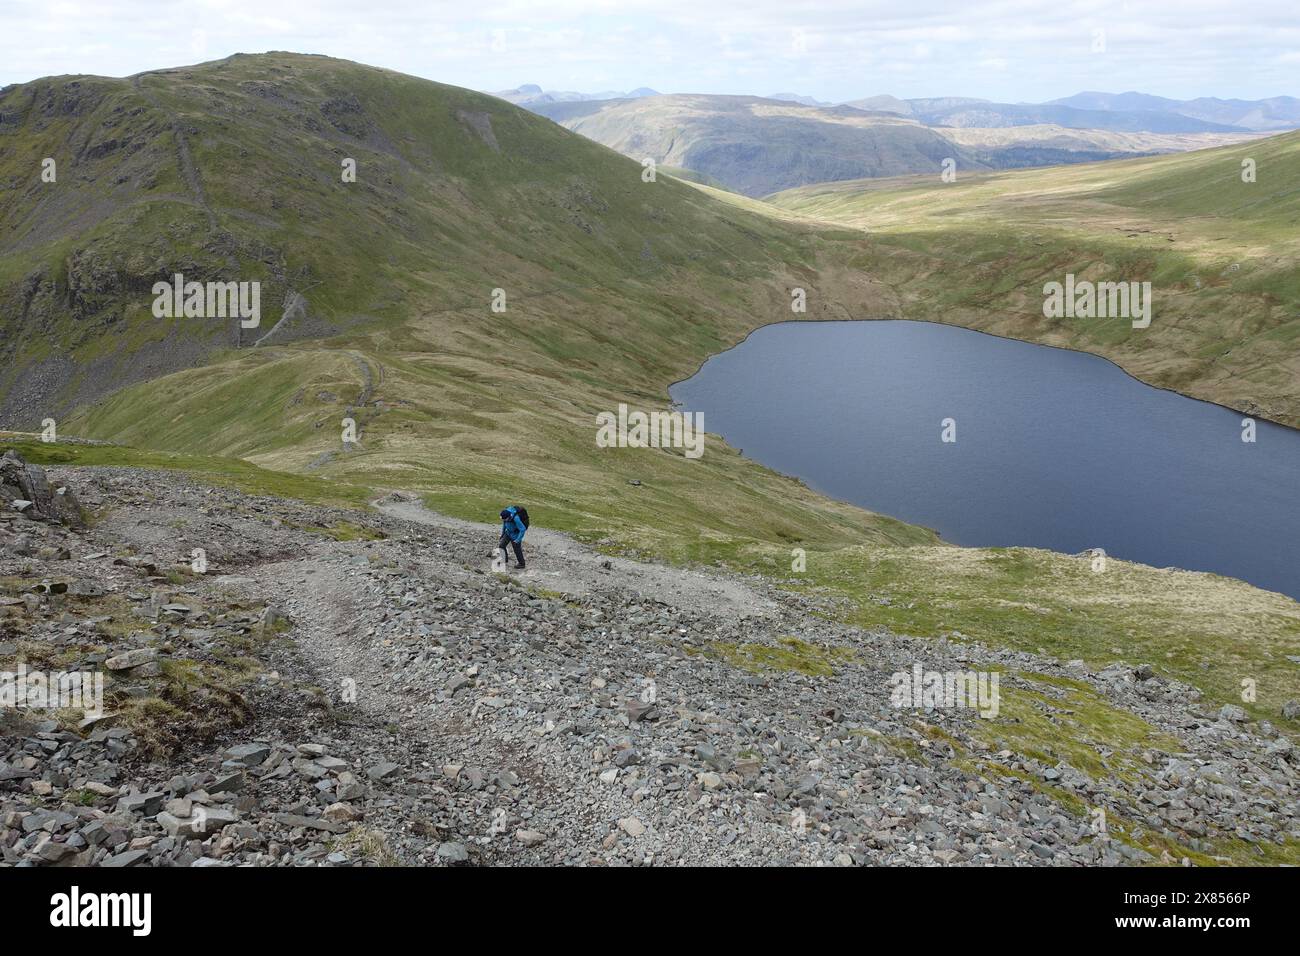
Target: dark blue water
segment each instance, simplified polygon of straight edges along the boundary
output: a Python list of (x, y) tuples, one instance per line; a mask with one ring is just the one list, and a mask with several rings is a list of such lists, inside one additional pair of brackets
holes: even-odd
[[(696, 376), (671, 388), (672, 396), (687, 410), (703, 412), (705, 428), (777, 471), (800, 477), (820, 492), (939, 531), (946, 540), (970, 546), (1033, 546), (1071, 553), (1102, 547), (1110, 556), (1156, 565), (1217, 572), (1300, 598), (1300, 432), (1258, 420), (1255, 444), (1242, 442), (1242, 414), (1145, 385), (1100, 357), (1009, 340), (938, 324), (898, 321), (783, 323), (758, 330), (744, 344), (708, 360)], [(941, 442), (942, 419), (956, 420), (956, 443)]]

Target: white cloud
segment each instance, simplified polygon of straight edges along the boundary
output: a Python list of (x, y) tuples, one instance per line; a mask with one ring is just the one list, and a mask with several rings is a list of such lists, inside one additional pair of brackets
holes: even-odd
[[(1248, 6), (1212, 0), (927, 0), (901, 4), (894, 0), (656, 0), (643, 6), (622, 0), (492, 0), (474, 5), (458, 0), (182, 0), (6, 0), (0, 34), (0, 85), (63, 72), (121, 75), (242, 52), (284, 49), (338, 56), (478, 89), (501, 89), (532, 81), (545, 87), (589, 90), (646, 86), (673, 92), (760, 93), (786, 89), (834, 101), (887, 92), (902, 96), (965, 95), (1016, 101), (1049, 99), (1084, 89), (1139, 90), (1176, 97), (1300, 95), (1294, 68), (1300, 48), (1300, 19), (1293, 0), (1256, 0)], [(1091, 53), (1093, 30), (1106, 33), (1106, 53)]]

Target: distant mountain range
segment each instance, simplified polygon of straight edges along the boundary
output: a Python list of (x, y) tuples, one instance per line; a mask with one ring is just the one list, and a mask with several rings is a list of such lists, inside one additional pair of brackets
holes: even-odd
[(609, 91), (590, 94), (568, 91), (546, 91), (536, 84), (525, 84), (512, 90), (500, 91), (490, 94), (514, 104), (527, 107), (537, 104), (568, 102), (598, 101), (616, 99), (633, 99), (661, 95), (656, 91), (645, 86), (626, 92)]
[(1172, 112), (1152, 110), (1090, 109), (1064, 104), (1010, 104), (963, 98), (947, 98), (900, 100), (887, 96), (877, 96), (845, 104), (860, 109), (891, 112), (912, 118), (930, 127), (987, 128), (1039, 125), (1052, 125), (1070, 129), (1087, 129), (1132, 132), (1181, 133), (1217, 132), (1244, 132), (1246, 127), (1216, 122)]
[(805, 105), (796, 93), (777, 98), (700, 94), (679, 94), (603, 100), (533, 101), (525, 107), (623, 154), (691, 172), (733, 191), (756, 197), (802, 185), (839, 180), (940, 172), (947, 158), (960, 170), (971, 171), (1086, 162), (1222, 145), (1260, 134), (1238, 127), (1156, 111), (1087, 110), (1063, 105), (1011, 105), (964, 98), (901, 100), (884, 95), (837, 106)]
[[(1300, 98), (1281, 96), (1257, 100), (1223, 99), (1212, 97), (1178, 100), (1136, 92), (1118, 94), (1088, 91), (1043, 103), (1002, 103), (970, 97), (899, 98), (886, 94), (835, 103), (792, 92), (773, 93), (763, 98), (821, 108), (843, 105), (863, 110), (894, 113), (933, 127), (990, 128), (1049, 124), (1069, 129), (1091, 129), (1121, 132), (1184, 133), (1210, 132), (1279, 131), (1300, 128)], [(627, 92), (608, 91), (595, 93), (545, 90), (535, 84), (492, 94), (522, 106), (644, 98), (661, 95), (646, 86)]]
[(941, 112), (948, 109), (978, 104), (991, 105), (990, 101), (966, 97), (952, 97), (901, 99), (887, 94), (882, 94), (861, 99), (846, 101), (846, 105), (865, 110), (890, 112), (911, 116)]
[(619, 100), (532, 104), (527, 108), (628, 156), (696, 172), (734, 191), (755, 197), (815, 182), (900, 175), (926, 170), (939, 171), (945, 158), (953, 158), (965, 169), (991, 168), (959, 145), (914, 120), (886, 112), (868, 112), (845, 106), (824, 108), (762, 97), (682, 94)]
[(1224, 99), (1205, 97), (1189, 100), (1176, 100), (1134, 92), (1116, 94), (1093, 92), (1083, 92), (1073, 96), (1053, 101), (1050, 105), (1060, 105), (1093, 111), (1132, 111), (1173, 113), (1201, 120), (1258, 131), (1286, 130), (1300, 128), (1300, 99), (1288, 95), (1257, 100)]

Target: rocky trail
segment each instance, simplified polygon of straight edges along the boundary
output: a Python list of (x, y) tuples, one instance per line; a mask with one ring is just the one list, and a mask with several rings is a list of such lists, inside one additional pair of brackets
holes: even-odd
[[(237, 493), (179, 473), (106, 468), (51, 469), (48, 485), (89, 514), (87, 529), (0, 501), (0, 666), (106, 673), (106, 713), (98, 719), (10, 706), (0, 711), (0, 866), (68, 865), (675, 864), (1114, 864), (1181, 861), (1152, 845), (1189, 846), (1210, 855), (1226, 839), (1265, 846), (1297, 835), (1297, 782), (1290, 742), (1265, 723), (1200, 704), (1194, 691), (1136, 665), (1106, 670), (938, 639), (917, 639), (837, 625), (816, 602), (765, 580), (612, 558), (539, 526), (527, 534), (528, 571), (495, 574), (489, 556), (498, 528), (440, 516), (398, 492), (363, 513)], [(990, 745), (977, 712), (894, 707), (889, 678), (920, 663), (932, 671), (1001, 670), (1004, 689), (1032, 686), (1038, 706), (1068, 734), (1072, 687), (1080, 687), (1157, 732), (1136, 770), (1102, 753), (1103, 774)], [(1124, 837), (1095, 825), (1099, 810), (1127, 823)], [(5, 500), (22, 490), (0, 474)]]
[[(653, 598), (674, 607), (689, 610), (711, 609), (714, 613), (735, 615), (743, 618), (771, 616), (777, 606), (764, 590), (742, 581), (697, 570), (687, 570), (604, 555), (580, 544), (567, 535), (540, 528), (530, 529), (526, 537), (526, 570), (511, 569), (512, 576), (531, 587), (548, 589), (575, 596), (624, 593)], [(426, 508), (418, 501), (397, 492), (373, 503), (377, 510), (400, 520), (442, 530), (445, 539), (459, 542), (458, 559), (471, 564), (489, 556), (499, 534), (500, 524), (476, 523), (444, 516)]]

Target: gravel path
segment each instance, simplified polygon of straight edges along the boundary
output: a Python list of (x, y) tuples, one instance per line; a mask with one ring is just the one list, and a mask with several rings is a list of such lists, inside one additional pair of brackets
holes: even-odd
[[(735, 615), (744, 618), (772, 616), (777, 607), (767, 594), (735, 578), (698, 570), (688, 570), (600, 554), (565, 534), (535, 526), (528, 531), (525, 540), (527, 566), (522, 573), (512, 568), (511, 573), (529, 585), (575, 596), (619, 592), (654, 599), (682, 609)], [(403, 521), (457, 533), (459, 543), (471, 537), (474, 543), (465, 548), (464, 558), (479, 558), (495, 546), (500, 526), (452, 518), (427, 509), (421, 502), (401, 499), (379, 499), (373, 506), (383, 513)]]

